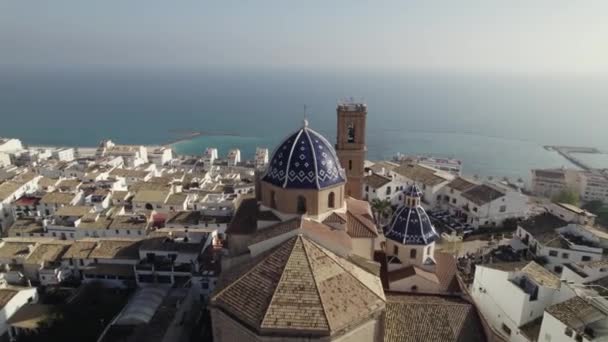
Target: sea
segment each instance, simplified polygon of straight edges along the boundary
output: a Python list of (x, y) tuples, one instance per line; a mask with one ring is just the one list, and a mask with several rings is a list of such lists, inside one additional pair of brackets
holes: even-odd
[[(257, 146), (272, 148), (284, 137), (300, 127), (304, 117), (309, 121), (309, 126), (334, 141), (336, 129), (336, 105), (340, 100), (353, 98), (368, 104), (367, 131), (368, 160), (390, 159), (396, 153), (456, 158), (462, 160), (464, 174), (471, 175), (528, 179), (531, 167), (575, 167), (555, 153), (545, 150), (544, 145), (592, 146), (608, 152), (608, 78), (593, 76), (509, 75), (424, 71), (356, 70), (338, 70), (303, 68), (231, 68), (225, 67), (175, 68), (83, 66), (48, 67), (0, 66), (0, 136), (20, 138), (27, 145), (94, 146), (104, 138), (127, 144), (164, 144), (175, 141), (192, 132), (202, 132), (201, 136), (176, 142), (172, 145), (178, 154), (201, 155), (207, 146), (217, 147), (222, 155), (232, 148), (240, 148), (245, 158), (251, 158)], [(608, 167), (607, 155), (586, 156), (595, 167)]]

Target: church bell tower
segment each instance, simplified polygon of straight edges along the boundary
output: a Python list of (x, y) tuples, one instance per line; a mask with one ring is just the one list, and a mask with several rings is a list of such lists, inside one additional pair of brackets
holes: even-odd
[(340, 102), (337, 107), (337, 136), (336, 151), (341, 164), (345, 170), (347, 178), (346, 190), (346, 194), (357, 199), (362, 199), (364, 171), (364, 163), (367, 150), (365, 142), (367, 107), (364, 103), (356, 101), (352, 100)]

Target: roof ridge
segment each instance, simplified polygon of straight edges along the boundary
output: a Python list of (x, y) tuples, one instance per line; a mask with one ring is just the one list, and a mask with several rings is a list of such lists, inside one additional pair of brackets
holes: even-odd
[[(318, 297), (322, 307), (325, 320), (329, 329), (330, 334), (331, 334), (332, 328), (332, 324), (330, 324), (330, 321), (327, 314), (327, 309), (321, 295), (318, 284), (316, 276), (310, 261), (310, 257), (307, 250), (306, 246), (307, 245), (302, 242), (303, 248), (305, 254), (305, 258), (309, 267), (312, 276), (315, 284), (315, 288), (317, 292)], [(302, 239), (302, 237), (300, 234), (299, 238)]]
[[(312, 243), (336, 264), (365, 288), (372, 293), (377, 297), (383, 301), (386, 301), (386, 298), (383, 298), (377, 295), (376, 292), (364, 283), (357, 277), (351, 272), (347, 269), (339, 262), (326, 252), (330, 251), (315, 243), (314, 241), (310, 240)], [(357, 265), (351, 262), (344, 258), (343, 259), (351, 264), (355, 267), (360, 269), (364, 272), (370, 274), (370, 273)], [(336, 257), (341, 258), (340, 257), (332, 252)], [(372, 274), (372, 276), (377, 277)], [(314, 272), (313, 275), (314, 277)]]
[[(237, 283), (246, 276), (253, 272), (255, 270), (265, 261), (271, 257), (282, 245), (280, 245), (275, 248), (271, 250), (262, 258), (255, 263), (255, 265), (238, 277), (236, 279), (232, 280), (230, 284), (212, 296), (211, 296), (210, 300), (214, 300)], [(290, 240), (286, 240), (284, 243), (288, 242)], [(285, 262), (285, 266), (286, 264), (288, 262)]]
[[(262, 329), (262, 325), (266, 318), (269, 312), (268, 308), (270, 307), (274, 299), (278, 289), (282, 281), (286, 275), (285, 269), (291, 258), (298, 242), (300, 240), (300, 236), (296, 236), (288, 257), (282, 268), (281, 276), (275, 287), (268, 303), (266, 307), (264, 315), (261, 319), (259, 327)], [(302, 245), (302, 249), (305, 250), (303, 243)], [(314, 276), (311, 269), (311, 274)], [(309, 270), (311, 268), (309, 264)], [(290, 240), (285, 240), (288, 241)]]
[[(347, 211), (347, 215), (349, 215), (353, 217), (356, 220), (370, 232), (376, 235), (379, 235), (378, 230), (374, 231), (363, 222), (361, 220), (358, 216), (363, 216), (360, 214), (354, 214), (350, 212)], [(371, 220), (369, 220), (372, 224)]]

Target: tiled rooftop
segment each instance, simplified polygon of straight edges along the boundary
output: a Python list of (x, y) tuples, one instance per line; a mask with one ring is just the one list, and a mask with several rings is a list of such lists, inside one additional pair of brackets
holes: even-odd
[(298, 236), (286, 241), (274, 249), (260, 256), (250, 263), (225, 273), (212, 298), (212, 305), (228, 313), (253, 330), (262, 335), (274, 331), (287, 329), (296, 334), (321, 336), (333, 334), (364, 321), (384, 308), (384, 296), (379, 278), (331, 252), (302, 236)]
[(469, 342), (486, 341), (480, 319), (473, 305), (457, 297), (449, 297), (429, 295), (418, 295), (388, 294), (386, 307), (385, 330), (384, 342), (450, 342), (454, 341)]

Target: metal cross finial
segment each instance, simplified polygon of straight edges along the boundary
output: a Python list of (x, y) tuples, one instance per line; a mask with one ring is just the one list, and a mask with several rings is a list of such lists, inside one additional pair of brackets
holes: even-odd
[(307, 113), (307, 107), (306, 105), (302, 106), (304, 107), (303, 118), (303, 127), (307, 127), (308, 126)]

